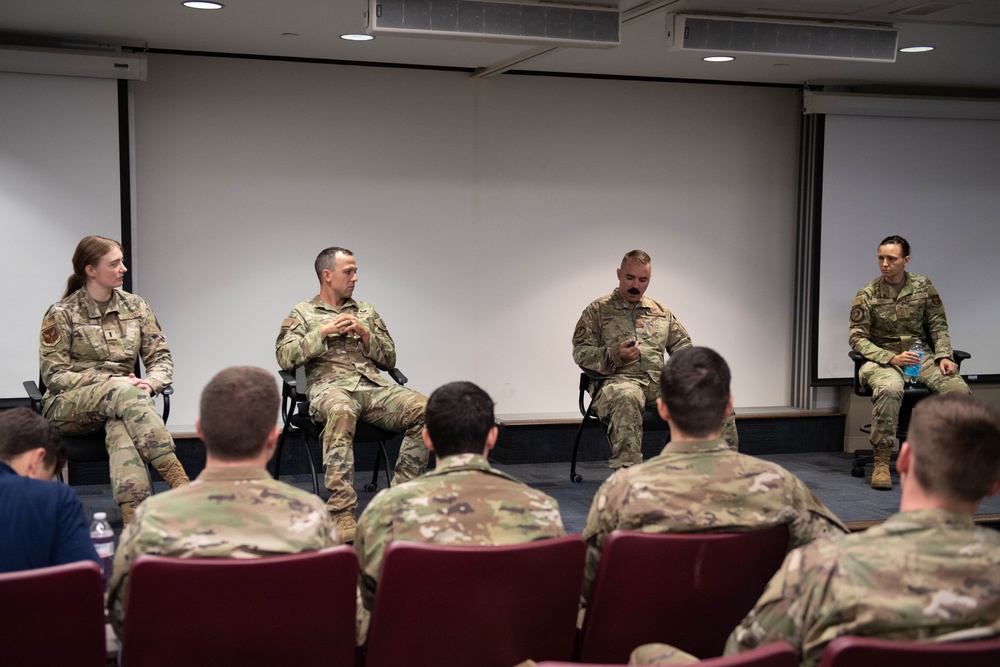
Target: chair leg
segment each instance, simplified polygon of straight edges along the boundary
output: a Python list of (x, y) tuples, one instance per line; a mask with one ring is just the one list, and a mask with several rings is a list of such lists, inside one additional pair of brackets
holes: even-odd
[[(384, 441), (379, 441), (379, 449), (378, 456), (381, 457), (387, 482), (387, 487), (391, 487), (392, 483), (392, 477), (389, 465), (389, 458), (386, 450)], [(375, 469), (377, 470), (378, 466), (376, 461)]]
[(579, 483), (583, 480), (582, 475), (578, 474), (576, 471), (578, 455), (578, 451), (582, 437), (583, 431), (588, 421), (588, 417), (584, 416), (576, 433), (572, 453), (570, 476), (571, 483)]
[(313, 494), (319, 496), (319, 487), (317, 470), (312, 458), (309, 444), (309, 440), (304, 431), (302, 433), (303, 443), (306, 449), (306, 454), (310, 469), (313, 490)]
[(378, 488), (378, 476), (383, 458), (383, 452), (384, 444), (379, 442), (379, 447), (376, 453), (376, 457), (373, 468), (371, 481), (364, 486), (365, 491), (370, 492), (375, 492)]

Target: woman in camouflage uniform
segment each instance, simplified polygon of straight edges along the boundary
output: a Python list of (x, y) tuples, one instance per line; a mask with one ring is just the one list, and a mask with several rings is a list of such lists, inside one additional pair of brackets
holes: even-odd
[[(142, 298), (120, 290), (126, 270), (120, 243), (100, 236), (88, 236), (80, 241), (73, 256), (74, 273), (69, 278), (63, 299), (49, 308), (42, 325), (40, 340), (40, 372), (46, 391), (42, 400), (43, 413), (63, 435), (76, 435), (105, 429), (113, 494), (126, 524), (131, 521), (135, 508), (152, 492), (144, 461), (151, 463), (172, 488), (187, 483), (189, 479), (174, 453), (174, 443), (154, 405), (153, 397), (171, 382), (173, 365), (170, 353), (153, 311)], [(134, 368), (140, 356), (146, 371), (146, 378), (135, 377)]]

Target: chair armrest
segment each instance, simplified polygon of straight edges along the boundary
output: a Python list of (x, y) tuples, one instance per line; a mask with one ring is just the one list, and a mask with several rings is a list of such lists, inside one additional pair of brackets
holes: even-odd
[(174, 389), (170, 383), (166, 385), (165, 384), (160, 392), (162, 396), (167, 397), (173, 395)]
[(585, 368), (581, 366), (580, 368), (581, 372), (587, 376), (589, 380), (599, 382), (605, 380), (608, 376), (604, 375), (592, 370)]
[(166, 424), (170, 416), (171, 397), (174, 393), (174, 389), (171, 384), (167, 384), (162, 387), (161, 393), (163, 404), (163, 410), (162, 417), (164, 424)]
[(42, 394), (35, 381), (30, 380), (28, 381), (24, 381), (22, 384), (27, 393), (32, 405), (31, 406), (36, 413), (41, 413), (41, 404)]
[[(606, 376), (581, 366), (580, 368), (581, 372), (579, 387), (578, 407), (582, 416), (586, 418), (593, 404), (593, 400), (596, 396), (604, 380), (608, 378)], [(586, 406), (584, 402), (586, 393), (590, 388), (592, 384), (595, 388), (591, 397), (590, 407)]]
[(956, 363), (960, 366), (962, 362), (972, 357), (970, 353), (964, 351), (958, 350), (953, 350), (953, 356)]
[(408, 382), (408, 378), (397, 368), (393, 368), (388, 371), (389, 376), (399, 385), (404, 385)]

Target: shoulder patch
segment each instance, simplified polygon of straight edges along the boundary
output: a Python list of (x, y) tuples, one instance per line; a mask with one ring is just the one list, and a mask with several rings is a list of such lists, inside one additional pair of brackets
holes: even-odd
[(295, 319), (290, 317), (285, 319), (284, 319), (281, 325), (281, 329), (286, 329), (292, 327), (295, 323)]
[(43, 323), (41, 338), (44, 345), (51, 346), (55, 345), (59, 339), (59, 333), (56, 324), (50, 320)]
[(851, 322), (856, 323), (864, 322), (865, 316), (864, 308), (860, 306), (854, 306), (851, 311)]

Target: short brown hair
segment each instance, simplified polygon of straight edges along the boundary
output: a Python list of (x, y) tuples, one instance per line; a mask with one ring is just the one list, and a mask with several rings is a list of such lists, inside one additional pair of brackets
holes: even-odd
[(276, 425), (280, 399), (273, 375), (264, 369), (250, 366), (238, 366), (225, 369), (214, 376), (202, 392), (200, 404), (200, 421), (202, 435), (207, 452), (213, 457), (225, 461), (237, 461), (251, 459), (261, 452), (269, 434)]
[(929, 397), (921, 401), (913, 410), (907, 437), (915, 462), (914, 473), (919, 484), (928, 493), (949, 499), (974, 503), (985, 497), (1000, 478), (1000, 415), (994, 407), (968, 394), (949, 393)]
[(651, 258), (647, 253), (639, 249), (634, 249), (625, 254), (622, 260), (620, 267), (624, 267), (626, 263), (633, 261), (642, 265), (651, 264)]
[(66, 451), (54, 426), (44, 418), (28, 408), (20, 407), (0, 412), (0, 461), (7, 462), (24, 453), (39, 447), (44, 448), (46, 453), (43, 462), (45, 466), (58, 470), (64, 466), (66, 461)]
[(96, 266), (99, 260), (114, 249), (124, 250), (119, 242), (102, 236), (90, 235), (80, 240), (72, 257), (73, 273), (67, 280), (67, 284), (63, 299), (87, 284), (86, 266)]
[(314, 263), (314, 268), (318, 279), (322, 282), (322, 274), (323, 270), (328, 270), (333, 271), (336, 266), (336, 254), (342, 254), (348, 256), (353, 256), (353, 252), (345, 248), (335, 246), (326, 248), (319, 253)]
[(702, 438), (721, 429), (730, 395), (730, 370), (724, 359), (715, 351), (706, 347), (691, 347), (672, 354), (661, 370), (660, 381), (660, 397), (669, 409), (671, 420), (686, 434), (696, 438)]

